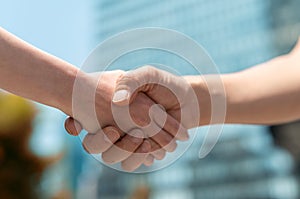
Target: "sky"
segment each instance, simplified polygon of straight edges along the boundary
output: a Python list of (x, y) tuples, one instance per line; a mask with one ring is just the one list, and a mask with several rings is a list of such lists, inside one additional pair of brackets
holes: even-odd
[[(67, 0), (53, 0), (49, 1), (31, 0), (22, 1), (12, 0), (7, 1), (0, 0), (0, 27), (1, 27), (16, 35), (27, 42), (47, 52), (67, 61), (76, 66), (80, 66), (89, 53), (94, 47), (91, 43), (92, 38), (90, 38), (92, 34), (90, 29), (92, 21), (92, 8), (91, 1)], [(66, 117), (61, 112), (45, 106), (39, 106), (39, 113), (35, 123), (35, 130), (32, 138), (31, 145), (34, 151), (41, 155), (50, 155), (59, 151), (65, 146), (65, 142), (64, 138), (66, 134), (63, 128), (63, 119)], [(68, 138), (67, 140), (72, 142), (74, 138)]]
[(45, 1), (35, 0), (30, 0), (22, 1), (12, 0), (8, 1), (0, 0), (0, 26), (16, 35), (22, 39), (38, 47), (75, 65), (79, 66), (84, 60), (90, 50), (88, 46), (90, 33), (89, 28), (91, 9), (90, 1), (66, 0), (62, 1), (58, 0)]

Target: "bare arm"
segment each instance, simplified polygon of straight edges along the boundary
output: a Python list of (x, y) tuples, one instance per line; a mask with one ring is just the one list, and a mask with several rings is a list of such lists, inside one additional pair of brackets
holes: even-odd
[[(140, 91), (144, 92), (158, 103), (162, 104), (174, 117), (180, 120), (180, 115), (176, 112), (180, 106), (168, 90), (175, 91), (188, 91), (190, 86), (194, 90), (196, 95), (195, 100), (191, 97), (181, 96), (180, 100), (185, 106), (180, 109), (188, 108), (186, 115), (189, 116), (197, 105), (200, 111), (200, 118), (192, 117), (187, 121), (181, 121), (186, 128), (190, 128), (220, 122), (218, 121), (211, 121), (211, 97), (205, 80), (210, 80), (209, 84), (214, 91), (213, 95), (225, 97), (226, 101), (226, 114), (225, 123), (258, 124), (274, 124), (287, 122), (300, 119), (300, 41), (291, 53), (281, 56), (243, 71), (235, 73), (220, 75), (224, 86), (226, 97), (218, 86), (214, 89), (214, 81), (219, 81), (211, 76), (184, 76), (186, 83), (179, 77), (168, 73), (150, 66), (146, 66), (126, 74), (118, 80), (115, 92), (127, 90), (127, 97), (114, 103), (121, 105), (127, 104), (134, 100), (134, 93)], [(153, 82), (163, 82), (165, 87), (158, 85), (153, 86)], [(132, 86), (137, 84), (141, 87), (134, 91)], [(144, 83), (149, 79), (149, 83)], [(197, 100), (197, 104), (193, 103)]]
[[(142, 135), (147, 134), (153, 130), (143, 132), (137, 129), (135, 125), (127, 121), (128, 132), (123, 132), (117, 128), (112, 113), (111, 106), (111, 102), (116, 80), (123, 75), (124, 71), (114, 71), (95, 74), (87, 74), (81, 71), (72, 65), (62, 60), (40, 50), (21, 40), (3, 29), (0, 28), (0, 88), (15, 94), (59, 109), (78, 120), (84, 128), (94, 134), (88, 134), (84, 139), (83, 143), (86, 149), (91, 153), (103, 153), (103, 160), (110, 163), (122, 162), (122, 166), (127, 170), (134, 170), (145, 162), (145, 165), (152, 165), (154, 158), (161, 159), (165, 156), (166, 151), (174, 151), (177, 145), (173, 138), (173, 134), (177, 132), (182, 133), (187, 139), (187, 132), (185, 128), (180, 128), (180, 124), (172, 117), (168, 117), (163, 131), (158, 132), (157, 136), (145, 139), (138, 137), (130, 136), (138, 133)], [(134, 120), (139, 121), (141, 126), (147, 125), (149, 121), (149, 110), (155, 103), (144, 94), (140, 94), (137, 101), (130, 106)], [(75, 98), (77, 112), (72, 112), (72, 96), (75, 79), (80, 80), (76, 87), (81, 89), (79, 94)], [(84, 107), (95, 107), (95, 113), (91, 110)], [(144, 154), (142, 156), (135, 157), (135, 152)], [(154, 124), (155, 129), (163, 129), (155, 124)], [(102, 129), (97, 129), (100, 122)], [(98, 81), (101, 75), (101, 82)], [(92, 102), (95, 97), (95, 103)], [(110, 146), (115, 143), (114, 147)], [(119, 139), (122, 134), (122, 139)]]
[[(227, 108), (226, 123), (259, 124), (272, 124), (283, 123), (295, 120), (300, 119), (300, 45), (298, 44), (291, 53), (273, 59), (265, 63), (263, 63), (240, 72), (229, 74), (225, 74), (221, 76), (225, 87), (227, 102)], [(200, 110), (202, 110), (203, 116), (199, 124), (209, 124), (210, 110), (209, 96), (204, 84), (200, 78), (196, 76), (186, 76), (187, 81), (191, 83), (199, 98)]]
[(78, 69), (70, 64), (63, 61), (36, 48), (19, 39), (1, 28), (0, 29), (0, 88), (23, 97), (54, 107), (58, 108), (71, 116), (71, 107), (66, 105), (71, 104), (71, 97), (74, 80), (78, 71)]

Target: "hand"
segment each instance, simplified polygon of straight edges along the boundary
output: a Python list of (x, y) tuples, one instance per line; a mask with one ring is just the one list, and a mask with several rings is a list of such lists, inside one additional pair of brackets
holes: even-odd
[[(190, 83), (186, 79), (174, 75), (165, 71), (157, 69), (153, 67), (149, 66), (145, 66), (126, 73), (119, 78), (116, 84), (115, 95), (114, 93), (113, 103), (120, 106), (123, 106), (134, 103), (140, 93), (144, 93), (156, 102), (163, 106), (168, 114), (174, 118), (178, 121), (187, 129), (199, 126), (200, 117), (198, 99), (195, 92)], [(210, 105), (207, 102), (206, 105)]]
[[(166, 123), (162, 126), (157, 126), (161, 131), (150, 138), (146, 139), (142, 138), (143, 134), (147, 135), (151, 135), (151, 129), (146, 132), (142, 132), (135, 127), (137, 126), (128, 126), (128, 131), (126, 135), (119, 129), (112, 126), (116, 126), (112, 113), (111, 106), (112, 97), (117, 79), (124, 74), (122, 71), (115, 71), (101, 74), (101, 82), (97, 85), (96, 100), (96, 114), (100, 124), (103, 129), (98, 131), (94, 134), (90, 133), (84, 138), (83, 144), (86, 150), (91, 153), (99, 153), (104, 152), (102, 155), (103, 160), (108, 163), (114, 163), (122, 161), (122, 166), (127, 170), (134, 170), (144, 162), (145, 165), (149, 165), (153, 162), (154, 158), (159, 159), (163, 158), (165, 152), (161, 148), (172, 152), (176, 147), (176, 143), (173, 137), (178, 130), (180, 131), (179, 138), (183, 139), (187, 139), (187, 132), (175, 119), (170, 116), (167, 116)], [(92, 118), (89, 118), (90, 114), (86, 112), (85, 104), (88, 103), (87, 95), (83, 94), (90, 92), (85, 90), (87, 88), (99, 79), (99, 75), (88, 75), (83, 78), (84, 86), (82, 91), (83, 99), (75, 100), (80, 102), (79, 105), (84, 104), (74, 116), (76, 120), (80, 121), (80, 124), (69, 118), (66, 122), (66, 128), (68, 132), (76, 135), (81, 129), (81, 125), (86, 129), (89, 129), (90, 132), (94, 132), (95, 125), (91, 124)], [(151, 106), (156, 104), (144, 94), (140, 93), (136, 98), (136, 101), (130, 105), (130, 112), (133, 119), (138, 125), (143, 126), (147, 125), (151, 120), (148, 114)], [(141, 137), (139, 138), (132, 136), (132, 133)], [(121, 116), (122, 120), (126, 121), (126, 119)], [(114, 142), (115, 146), (111, 146)]]
[[(147, 138), (138, 148), (135, 152), (130, 155), (126, 160), (122, 161), (122, 165), (123, 169), (128, 171), (132, 171), (138, 168), (142, 163), (146, 166), (150, 166), (154, 163), (154, 159), (158, 160), (162, 160), (166, 155), (166, 151), (161, 146), (151, 139)], [(115, 126), (108, 126), (103, 129), (97, 133), (97, 137), (95, 142), (95, 147), (99, 147), (99, 152), (103, 151), (104, 152), (109, 149), (112, 145), (118, 141), (122, 140), (125, 146), (128, 145), (128, 138), (124, 137), (120, 139), (120, 134), (124, 133)], [(73, 117), (68, 117), (65, 122), (65, 128), (69, 134), (74, 136), (78, 136), (82, 129), (81, 124), (77, 121), (72, 118)], [(84, 149), (89, 153), (92, 153), (85, 146), (85, 141), (83, 144)], [(148, 150), (148, 143), (151, 147), (150, 149), (150, 153), (142, 152)], [(143, 157), (145, 153), (146, 157)], [(109, 163), (111, 162), (106, 162)]]

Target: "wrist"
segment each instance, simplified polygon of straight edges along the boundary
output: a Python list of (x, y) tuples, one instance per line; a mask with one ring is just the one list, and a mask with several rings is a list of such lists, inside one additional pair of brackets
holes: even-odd
[(210, 123), (211, 117), (211, 100), (208, 88), (206, 83), (202, 76), (186, 76), (183, 78), (187, 81), (194, 91), (198, 100), (198, 104), (200, 112), (200, 121), (197, 121), (198, 125), (192, 127), (195, 127), (201, 125), (207, 125)]
[(83, 128), (90, 132), (94, 132), (100, 128), (109, 125), (113, 125), (113, 120), (111, 108), (111, 102), (115, 87), (115, 82), (123, 72), (119, 71), (115, 71), (99, 73), (86, 73), (79, 71), (74, 82), (72, 87), (72, 91), (71, 95), (63, 106), (65, 113), (70, 115), (80, 122)]
[(239, 111), (241, 107), (241, 106), (246, 100), (245, 101), (246, 94), (242, 94), (245, 92), (249, 92), (244, 89), (244, 84), (240, 78), (240, 77), (239, 73), (232, 73), (230, 74), (225, 74), (221, 75), (221, 76), (226, 94), (226, 112), (225, 123), (236, 123), (239, 119), (238, 120), (239, 115)]
[(60, 110), (70, 116), (73, 116), (72, 105), (73, 92), (75, 81), (86, 82), (87, 76), (85, 73), (74, 67), (68, 67), (68, 69), (64, 70), (60, 75), (62, 80), (59, 86), (57, 84), (55, 85), (56, 89), (54, 96), (54, 104), (50, 105)]
[[(74, 80), (69, 83), (73, 83), (65, 90), (66, 94), (62, 98), (62, 103), (60, 103), (60, 109), (68, 115), (72, 116), (76, 120), (79, 122), (84, 129), (91, 133), (95, 132), (100, 128), (98, 118), (98, 114), (103, 112), (104, 107), (106, 107), (107, 103), (103, 101), (104, 97), (105, 91), (102, 86), (98, 85), (103, 81), (99, 79), (100, 73), (96, 74), (97, 73), (85, 73), (79, 70), (76, 75), (72, 75), (73, 79)], [(100, 117), (100, 118), (102, 122), (102, 117)]]
[[(205, 125), (216, 124), (225, 122), (226, 124), (230, 119), (230, 115), (228, 115), (229, 110), (233, 109), (233, 108), (238, 101), (235, 97), (236, 90), (239, 90), (235, 87), (238, 86), (237, 79), (235, 75), (229, 74), (229, 75), (226, 74), (218, 76), (211, 75), (201, 76), (186, 76), (185, 78), (190, 85), (193, 89), (197, 97), (200, 113), (200, 119), (199, 124), (200, 126)], [(220, 112), (219, 118), (214, 115), (212, 119), (212, 113), (213, 107), (211, 106), (217, 103), (215, 108), (217, 108), (216, 112)], [(225, 118), (221, 115), (225, 114)], [(214, 98), (214, 102), (212, 101)]]

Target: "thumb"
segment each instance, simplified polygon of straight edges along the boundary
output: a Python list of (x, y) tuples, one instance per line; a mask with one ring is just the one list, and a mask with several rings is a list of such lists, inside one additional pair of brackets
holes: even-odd
[(127, 72), (124, 75), (120, 76), (116, 83), (115, 91), (113, 97), (112, 102), (117, 105), (121, 105), (121, 106), (130, 104), (135, 98), (138, 93), (139, 92), (143, 92), (147, 93), (151, 90), (151, 86), (149, 84), (153, 83), (155, 78), (155, 73), (156, 69), (153, 67), (149, 66), (145, 66), (135, 70)]
[(66, 130), (70, 135), (77, 136), (79, 135), (82, 129), (82, 127), (80, 123), (77, 121), (73, 119), (75, 118), (69, 117), (65, 120), (65, 128)]

